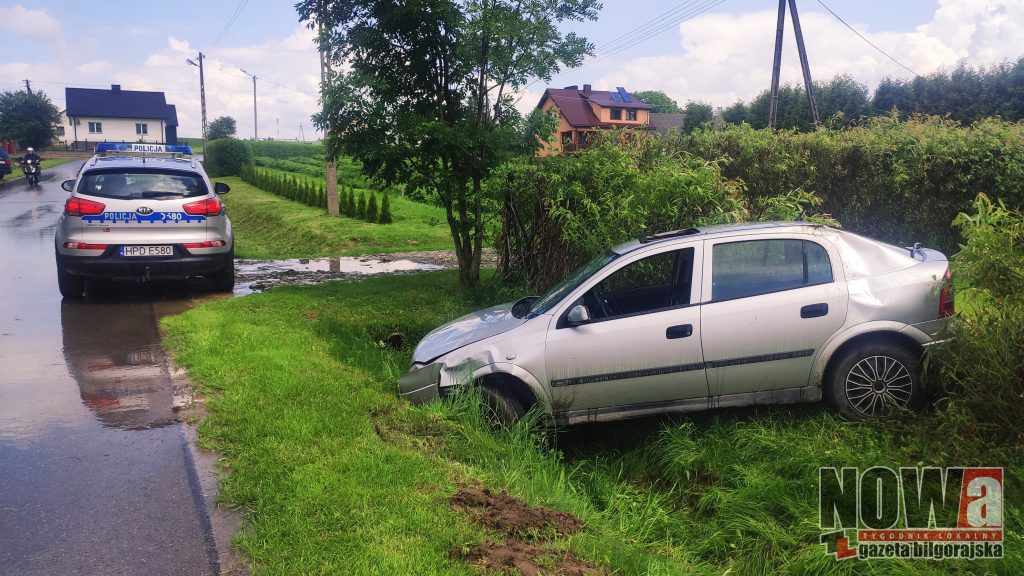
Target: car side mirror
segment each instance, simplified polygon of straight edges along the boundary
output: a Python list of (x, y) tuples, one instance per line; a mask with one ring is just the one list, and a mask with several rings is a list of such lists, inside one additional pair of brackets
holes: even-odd
[(588, 308), (584, 305), (580, 304), (573, 307), (568, 313), (566, 318), (568, 323), (573, 326), (580, 325), (589, 322), (591, 319)]
[(220, 182), (216, 182), (214, 185), (214, 192), (217, 194), (224, 194), (229, 192), (231, 188), (227, 184)]
[(68, 192), (72, 192), (75, 184), (75, 180), (71, 179), (73, 180), (67, 180), (63, 182), (61, 186), (64, 190)]

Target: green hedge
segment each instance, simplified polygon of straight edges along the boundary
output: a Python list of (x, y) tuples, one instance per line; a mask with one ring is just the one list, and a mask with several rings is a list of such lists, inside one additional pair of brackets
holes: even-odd
[(723, 160), (723, 176), (743, 180), (747, 199), (785, 194), (795, 190), (812, 191), (823, 200), (822, 210), (833, 215), (845, 228), (901, 245), (921, 242), (950, 254), (957, 250), (959, 235), (950, 225), (956, 214), (969, 209), (976, 194), (982, 192), (1005, 201), (1012, 209), (1024, 206), (1024, 125), (991, 118), (966, 127), (950, 120), (934, 117), (918, 117), (905, 122), (893, 117), (873, 118), (863, 126), (842, 130), (822, 129), (812, 133), (774, 132), (754, 129), (747, 125), (726, 127), (722, 130), (701, 130), (671, 139), (670, 146), (710, 161)]
[(251, 163), (251, 152), (247, 143), (233, 138), (224, 138), (209, 142), (204, 152), (204, 168), (210, 177), (237, 176), (241, 174), (243, 167)]

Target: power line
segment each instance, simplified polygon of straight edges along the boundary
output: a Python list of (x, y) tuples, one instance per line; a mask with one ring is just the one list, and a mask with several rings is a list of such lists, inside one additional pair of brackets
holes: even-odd
[(664, 24), (665, 19), (675, 15), (681, 10), (694, 3), (698, 0), (689, 0), (664, 13), (625, 33), (596, 48), (597, 52), (615, 49), (617, 46), (628, 42), (630, 38), (642, 34), (646, 28), (654, 27), (657, 25)]
[(243, 11), (248, 1), (249, 0), (241, 0), (234, 12), (218, 35), (213, 43), (216, 46), (222, 38), (235, 22)]
[(885, 56), (890, 60), (917, 77), (921, 77), (921, 75), (916, 72), (897, 60), (865, 37), (855, 29), (821, 0), (815, 0), (824, 8), (849, 29), (873, 48)]

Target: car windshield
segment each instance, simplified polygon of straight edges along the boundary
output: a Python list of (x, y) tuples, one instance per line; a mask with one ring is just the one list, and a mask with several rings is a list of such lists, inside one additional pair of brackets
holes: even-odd
[(82, 182), (77, 193), (99, 197), (125, 199), (170, 199), (203, 196), (209, 193), (201, 175), (189, 172), (157, 169), (133, 169), (131, 170), (96, 170), (85, 173), (82, 178)]
[(616, 252), (609, 250), (594, 258), (545, 292), (531, 305), (530, 314), (541, 314), (545, 313), (594, 274), (619, 256)]

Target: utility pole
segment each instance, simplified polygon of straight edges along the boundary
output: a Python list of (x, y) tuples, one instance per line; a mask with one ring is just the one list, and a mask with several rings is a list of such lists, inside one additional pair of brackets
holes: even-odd
[(204, 146), (204, 155), (208, 146), (208, 138), (207, 133), (208, 129), (205, 96), (205, 87), (203, 62), (205, 57), (202, 52), (199, 52), (198, 57), (198, 65), (190, 59), (186, 59), (186, 62), (191, 65), (198, 67), (200, 72), (201, 111), (202, 113), (202, 130)]
[(243, 69), (239, 69), (244, 73), (252, 78), (253, 84), (253, 97), (254, 119), (254, 141), (258, 141), (257, 116), (256, 82), (257, 78), (255, 75), (249, 73)]
[[(336, 163), (334, 159), (328, 159), (325, 168), (325, 174), (328, 211), (329, 216), (338, 216), (340, 212), (337, 185)], [(322, 23), (324, 11), (322, 2), (317, 16), (318, 32), (318, 48), (320, 59), (321, 78), (320, 93), (321, 105), (323, 106), (325, 102), (326, 83), (330, 68), (325, 52), (325, 36)], [(324, 127), (324, 139), (327, 140), (329, 133), (329, 126)]]
[[(772, 75), (772, 79), (768, 123), (769, 128), (774, 128), (778, 119), (778, 98), (782, 43), (784, 29), (785, 13), (787, 0), (779, 0), (775, 47)], [(810, 69), (795, 0), (788, 0), (789, 5), (792, 15), (800, 62), (802, 70), (805, 88), (808, 98), (812, 122), (815, 128), (819, 127), (820, 122)]]
[(299, 125), (301, 138), (302, 142), (305, 142), (304, 135), (303, 125), (300, 121)]
[(32, 92), (29, 79), (25, 79), (24, 82), (26, 87), (26, 91), (28, 94), (32, 94)]

